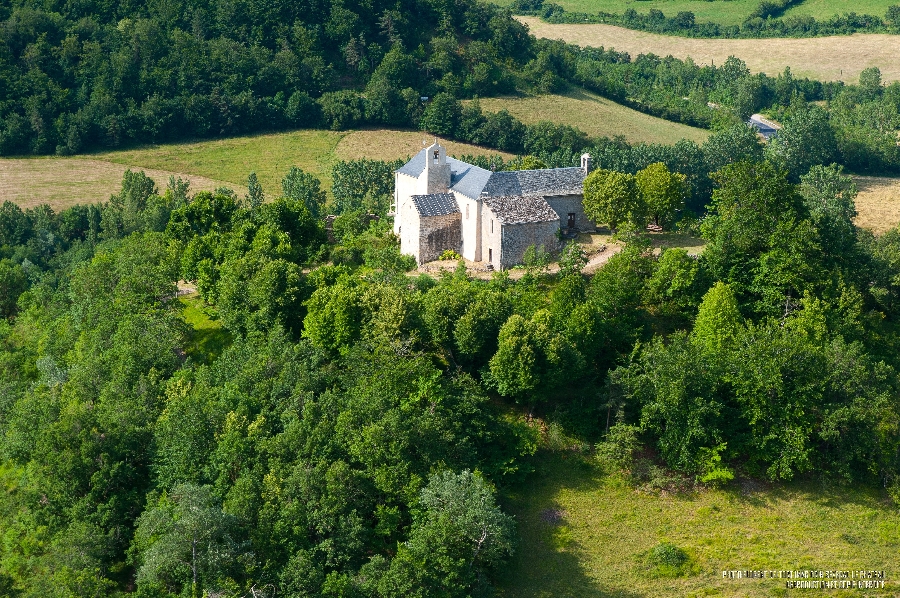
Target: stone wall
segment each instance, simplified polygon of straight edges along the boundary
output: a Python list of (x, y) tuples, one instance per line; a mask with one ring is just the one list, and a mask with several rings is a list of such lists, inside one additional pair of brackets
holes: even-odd
[(556, 252), (559, 247), (558, 233), (560, 226), (557, 221), (501, 225), (501, 247), (499, 261), (499, 269), (506, 269), (521, 264), (525, 252), (530, 245), (543, 246), (547, 252)]
[(551, 196), (544, 197), (548, 204), (559, 216), (560, 220), (559, 224), (560, 228), (566, 228), (568, 220), (568, 213), (575, 213), (575, 227), (581, 231), (595, 231), (596, 225), (593, 221), (589, 220), (585, 214), (582, 201), (582, 195)]
[(419, 264), (438, 259), (445, 250), (452, 250), (459, 253), (461, 249), (461, 241), (462, 237), (460, 212), (452, 214), (426, 217), (420, 217), (419, 224), (419, 249), (417, 257)]

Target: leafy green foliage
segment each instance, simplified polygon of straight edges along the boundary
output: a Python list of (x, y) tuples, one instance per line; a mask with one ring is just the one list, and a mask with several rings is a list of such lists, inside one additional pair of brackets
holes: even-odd
[(686, 181), (686, 176), (680, 173), (672, 173), (661, 161), (650, 165), (638, 172), (635, 176), (635, 181), (648, 211), (656, 225), (669, 225), (673, 222), (677, 211), (681, 209), (687, 194)]
[(630, 223), (638, 224), (643, 220), (646, 210), (646, 206), (634, 176), (626, 173), (597, 169), (589, 174), (584, 183), (584, 207), (587, 217), (599, 223), (607, 223), (613, 231), (617, 230), (621, 224)]

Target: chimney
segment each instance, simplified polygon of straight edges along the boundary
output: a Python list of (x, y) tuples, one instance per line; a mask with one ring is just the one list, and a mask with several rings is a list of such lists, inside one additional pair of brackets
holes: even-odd
[(586, 176), (590, 173), (592, 165), (592, 158), (588, 153), (584, 153), (581, 157), (581, 167), (584, 172), (585, 176)]

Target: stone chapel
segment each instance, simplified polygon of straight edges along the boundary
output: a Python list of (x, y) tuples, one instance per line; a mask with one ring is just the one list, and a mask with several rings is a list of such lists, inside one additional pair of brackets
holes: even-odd
[(584, 180), (592, 165), (589, 154), (582, 155), (581, 167), (494, 172), (446, 156), (445, 148), (436, 142), (419, 153), (395, 172), (394, 213), (394, 231), (401, 239), (401, 252), (415, 256), (419, 264), (436, 259), (446, 250), (454, 250), (468, 260), (488, 264), (498, 269), (506, 269), (521, 263), (526, 249), (533, 244), (554, 252), (558, 248), (560, 230), (594, 230), (596, 224), (586, 218), (582, 204)]

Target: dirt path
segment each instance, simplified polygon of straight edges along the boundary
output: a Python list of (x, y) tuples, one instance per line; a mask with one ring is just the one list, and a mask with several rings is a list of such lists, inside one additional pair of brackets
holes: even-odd
[(808, 77), (826, 81), (837, 80), (856, 83), (863, 68), (876, 66), (881, 70), (883, 81), (890, 82), (900, 79), (900, 36), (884, 34), (857, 34), (844, 36), (805, 38), (749, 39), (698, 39), (655, 34), (602, 24), (548, 24), (535, 17), (518, 16), (517, 19), (526, 24), (534, 35), (545, 38), (558, 39), (584, 46), (605, 47), (628, 52), (633, 56), (643, 53), (652, 53), (663, 56), (670, 55), (682, 59), (690, 57), (698, 64), (722, 64), (731, 54), (744, 60), (752, 71), (775, 76), (789, 66), (795, 76)]
[(582, 272), (586, 274), (592, 274), (595, 272), (613, 256), (620, 252), (622, 250), (622, 246), (618, 244), (604, 245), (604, 249), (590, 258)]

